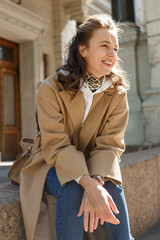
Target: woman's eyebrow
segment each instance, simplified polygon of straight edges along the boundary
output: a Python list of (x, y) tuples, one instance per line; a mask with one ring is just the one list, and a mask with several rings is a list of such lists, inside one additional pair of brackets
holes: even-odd
[[(111, 42), (109, 41), (104, 40), (100, 42), (100, 44), (104, 43), (111, 44)], [(115, 47), (119, 48), (120, 47), (116, 44), (115, 43)]]

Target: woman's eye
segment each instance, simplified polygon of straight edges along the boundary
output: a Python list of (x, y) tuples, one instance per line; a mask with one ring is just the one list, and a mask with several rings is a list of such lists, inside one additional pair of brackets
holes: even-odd
[(102, 45), (102, 47), (108, 47), (108, 45), (104, 44), (106, 45)]

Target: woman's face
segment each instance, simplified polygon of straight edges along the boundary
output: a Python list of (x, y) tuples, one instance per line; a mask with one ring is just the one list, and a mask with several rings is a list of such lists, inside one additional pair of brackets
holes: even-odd
[(79, 46), (79, 50), (82, 57), (84, 57), (87, 65), (87, 71), (88, 73), (93, 75), (98, 78), (99, 78), (105, 75), (110, 75), (111, 71), (117, 60), (117, 54), (119, 46), (118, 45), (118, 39), (115, 31), (101, 28), (94, 31), (92, 37), (89, 42), (88, 47), (84, 46)]

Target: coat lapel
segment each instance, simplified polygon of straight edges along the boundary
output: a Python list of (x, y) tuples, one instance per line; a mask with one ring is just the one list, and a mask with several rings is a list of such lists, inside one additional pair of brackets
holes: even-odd
[[(102, 118), (107, 110), (112, 98), (112, 96), (115, 91), (116, 90), (109, 87), (108, 89), (103, 92), (107, 93), (104, 97), (103, 99), (94, 111), (89, 114), (82, 128), (73, 136), (74, 142), (74, 144), (78, 147), (80, 151), (84, 151), (99, 125)], [(77, 130), (80, 126), (83, 120), (85, 108), (85, 105), (83, 93), (79, 90), (73, 99), (71, 101), (71, 96), (64, 90), (59, 92), (60, 95), (69, 114), (72, 121), (73, 127), (73, 132)]]
[(89, 114), (88, 117), (85, 122), (82, 129), (81, 130), (79, 136), (79, 150), (83, 152), (87, 146), (89, 142), (94, 134), (94, 133), (98, 127), (104, 115), (107, 110), (112, 98), (112, 95), (109, 94), (105, 95), (103, 99), (94, 111)]
[(84, 100), (83, 93), (79, 90), (73, 99), (71, 99), (71, 96), (65, 91), (63, 91), (59, 92), (60, 95), (63, 101), (65, 106), (66, 106), (67, 111), (69, 114), (73, 124), (73, 132), (78, 129), (82, 122), (84, 116), (85, 106)]

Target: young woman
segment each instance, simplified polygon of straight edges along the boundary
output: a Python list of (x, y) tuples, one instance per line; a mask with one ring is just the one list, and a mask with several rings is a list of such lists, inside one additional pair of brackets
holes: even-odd
[[(31, 163), (31, 165), (22, 171), (22, 176), (21, 197), (23, 194), (22, 205), (25, 225), (29, 233), (29, 225), (34, 225), (37, 218), (39, 207), (37, 207), (29, 223), (29, 219), (27, 207), (27, 202), (25, 194), (23, 191), (24, 186), (24, 182), (28, 181), (25, 191), (29, 191), (33, 202), (39, 206), (43, 190), (56, 197), (57, 201), (56, 206), (56, 230), (57, 240), (83, 240), (83, 230), (93, 232), (97, 227), (99, 222), (104, 226), (111, 240), (128, 240), (133, 239), (131, 235), (126, 204), (123, 190), (119, 163), (121, 155), (125, 149), (124, 140), (124, 134), (128, 118), (128, 107), (126, 91), (130, 87), (123, 71), (119, 69), (118, 60), (118, 29), (110, 17), (106, 15), (93, 15), (88, 18), (78, 27), (76, 36), (70, 41), (68, 56), (66, 64), (59, 68), (55, 75), (50, 77), (41, 84), (37, 97), (37, 106), (38, 118), (41, 135), (43, 159), (39, 160), (38, 163)], [(30, 232), (27, 239), (31, 239)]]

